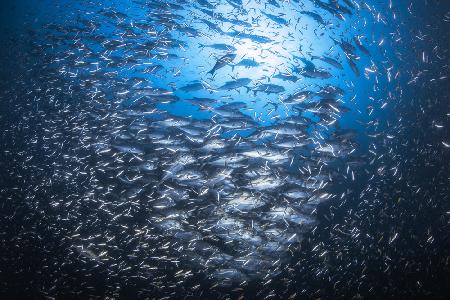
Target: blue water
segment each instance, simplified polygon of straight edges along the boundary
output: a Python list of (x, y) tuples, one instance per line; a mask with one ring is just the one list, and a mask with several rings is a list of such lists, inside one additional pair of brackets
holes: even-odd
[[(73, 264), (59, 272), (59, 260), (50, 268), (47, 259), (59, 247), (48, 232), (19, 220), (14, 224), (16, 214), (36, 219), (42, 209), (30, 204), (22, 211), (15, 202), (5, 202), (5, 230), (0, 237), (4, 245), (16, 235), (21, 237), (17, 245), (28, 245), (17, 257), (27, 256), (30, 262), (23, 261), (15, 267), (14, 246), (5, 246), (5, 271), (1, 275), (16, 274), (2, 286), (10, 293), (13, 287), (27, 286), (26, 281), (52, 268), (52, 279), (61, 274), (74, 277), (73, 281), (40, 282), (43, 291), (32, 284), (23, 294), (35, 298), (49, 295), (88, 298), (94, 295), (133, 299), (147, 296), (177, 298), (191, 294), (193, 298), (239, 297), (241, 293), (252, 300), (271, 296), (283, 299), (288, 297), (329, 299), (358, 297), (375, 298), (425, 297), (444, 298), (437, 288), (443, 288), (448, 271), (448, 185), (449, 155), (446, 145), (450, 140), (448, 133), (448, 54), (449, 10), (445, 2), (435, 4), (407, 2), (352, 1), (358, 9), (340, 19), (309, 1), (288, 1), (277, 7), (268, 5), (265, 1), (244, 1), (245, 11), (239, 11), (225, 0), (214, 6), (215, 18), (235, 18), (221, 23), (223, 32), (217, 32), (201, 20), (214, 20), (188, 1), (172, 11), (182, 18), (185, 31), (172, 30), (169, 35), (180, 44), (151, 51), (167, 57), (152, 57), (147, 54), (123, 66), (108, 65), (98, 59), (98, 53), (122, 63), (133, 55), (125, 47), (109, 51), (98, 42), (59, 29), (89, 26), (88, 21), (95, 21), (95, 34), (109, 40), (121, 40), (124, 33), (121, 23), (132, 27), (139, 35), (128, 39), (132, 45), (149, 45), (169, 30), (162, 24), (150, 23), (152, 8), (142, 9), (143, 1), (38, 1), (28, 1), (1, 3), (0, 15), (2, 67), (0, 71), (1, 86), (6, 95), (22, 95), (15, 101), (5, 101), (23, 109), (10, 113), (8, 103), (1, 106), (5, 148), (1, 161), (7, 171), (1, 181), (6, 200), (19, 199), (33, 193), (25, 188), (11, 188), (24, 177), (47, 183), (44, 175), (19, 173), (29, 160), (21, 165), (7, 155), (21, 155), (33, 146), (17, 142), (30, 126), (24, 126), (34, 104), (20, 102), (27, 94), (14, 93), (15, 85), (22, 87), (41, 71), (52, 70), (70, 89), (82, 86), (78, 101), (87, 103), (99, 95), (122, 110), (135, 110), (144, 98), (133, 94), (130, 90), (149, 87), (162, 89), (179, 100), (156, 104), (156, 109), (174, 117), (218, 123), (227, 122), (214, 111), (225, 105), (242, 104), (239, 110), (251, 120), (252, 126), (244, 130), (226, 130), (219, 135), (226, 141), (250, 138), (259, 130), (287, 122), (294, 116), (302, 116), (309, 120), (307, 134), (314, 140), (303, 150), (295, 152), (291, 163), (280, 168), (281, 175), (304, 172), (303, 159), (316, 154), (315, 150), (336, 140), (332, 135), (341, 132), (356, 132), (350, 139), (353, 150), (345, 156), (332, 158), (327, 166), (333, 169), (326, 191), (334, 196), (315, 210), (315, 226), (305, 234), (303, 242), (290, 255), (279, 272), (268, 278), (250, 273), (248, 285), (221, 285), (218, 279), (200, 268), (187, 264), (176, 267), (196, 274), (176, 289), (147, 286), (146, 280), (117, 276), (104, 276), (108, 269), (90, 269), (82, 264)], [(320, 92), (326, 86), (336, 86), (344, 92), (336, 98), (341, 105), (332, 122), (325, 124), (315, 112), (283, 103), (290, 95), (300, 91)], [(296, 83), (272, 77), (279, 72), (290, 73), (309, 66), (305, 59), (314, 63), (315, 67), (330, 74), (329, 78), (321, 79), (298, 75)], [(227, 51), (208, 48), (213, 44), (225, 44), (235, 46), (236, 59), (213, 74), (208, 73)], [(344, 52), (334, 40), (352, 43), (358, 56), (354, 61), (360, 74), (355, 74), (347, 60)], [(237, 89), (221, 90), (222, 85), (239, 78), (246, 78), (251, 82)], [(260, 84), (273, 84), (285, 88), (280, 92), (268, 93), (254, 91)], [(118, 87), (103, 75), (115, 71), (115, 79), (133, 83), (132, 87)], [(208, 109), (200, 109), (194, 98), (211, 98), (217, 101)], [(336, 68), (314, 57), (328, 56), (338, 60), (344, 69)], [(45, 238), (45, 242), (23, 239), (27, 231)], [(244, 59), (252, 59), (256, 67), (231, 66)], [(302, 11), (319, 13), (326, 24), (320, 24)], [(112, 8), (127, 17), (108, 17), (101, 13)], [(369, 55), (356, 47), (353, 37), (360, 37)], [(100, 83), (85, 88), (82, 84), (86, 78), (96, 78)], [(152, 74), (143, 72), (146, 67), (162, 65), (163, 69)], [(203, 84), (197, 91), (182, 91), (194, 82)], [(61, 193), (58, 186), (47, 189), (48, 195)], [(268, 14), (282, 18), (283, 25), (271, 19)], [(257, 143), (275, 143), (276, 139), (270, 137)], [(165, 118), (165, 114), (146, 116), (147, 119)], [(67, 216), (55, 214), (56, 224)], [(60, 254), (74, 246), (62, 245)], [(81, 41), (84, 46), (78, 50), (72, 46)], [(176, 272), (168, 267), (167, 273), (170, 278)], [(29, 85), (30, 94), (39, 89)], [(73, 58), (80, 64), (67, 64)], [(78, 297), (70, 291), (81, 291)], [(38, 254), (33, 261), (33, 250)]]

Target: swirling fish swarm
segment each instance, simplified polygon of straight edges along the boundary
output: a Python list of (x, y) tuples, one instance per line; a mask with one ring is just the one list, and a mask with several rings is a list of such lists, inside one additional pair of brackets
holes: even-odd
[[(292, 274), (301, 262), (294, 259), (300, 253), (306, 236), (313, 235), (320, 224), (316, 211), (331, 201), (337, 208), (352, 194), (348, 187), (364, 178), (398, 178), (402, 176), (399, 152), (392, 153), (396, 130), (402, 131), (401, 120), (382, 133), (380, 118), (390, 110), (402, 93), (399, 83), (403, 71), (393, 62), (399, 59), (393, 44), (401, 39), (401, 32), (386, 29), (396, 16), (383, 13), (369, 3), (353, 0), (298, 0), (294, 1), (260, 0), (137, 0), (109, 2), (64, 1), (55, 6), (59, 17), (34, 25), (28, 47), (33, 55), (24, 62), (14, 89), (3, 88), (1, 98), (14, 107), (12, 116), (21, 116), (1, 160), (18, 185), (8, 190), (8, 199), (24, 199), (23, 218), (34, 224), (29, 231), (22, 231), (12, 240), (34, 240), (45, 253), (38, 281), (41, 296), (53, 297), (67, 293), (73, 296), (94, 297), (100, 294), (86, 280), (101, 282), (103, 297), (161, 298), (210, 297), (216, 292), (224, 298), (259, 284), (257, 297), (295, 297), (301, 294), (286, 288), (284, 293), (264, 288), (282, 277), (287, 286), (293, 281), (285, 274)], [(359, 230), (334, 228), (336, 235), (359, 237)], [(360, 199), (377, 189), (369, 185), (359, 195)], [(438, 148), (448, 149), (450, 140), (443, 140)], [(393, 232), (388, 239), (390, 245), (399, 236)], [(321, 249), (317, 257), (327, 257), (328, 250)], [(314, 272), (319, 277), (327, 262)], [(388, 168), (382, 165), (387, 159), (393, 159)]]

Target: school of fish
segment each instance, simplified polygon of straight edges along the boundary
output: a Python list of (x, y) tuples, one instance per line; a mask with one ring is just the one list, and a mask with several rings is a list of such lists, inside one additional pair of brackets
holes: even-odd
[[(0, 96), (10, 107), (11, 115), (2, 115), (2, 123), (15, 122), (14, 129), (6, 129), (2, 136), (8, 143), (2, 154), (2, 164), (12, 179), (2, 180), (2, 190), (9, 200), (1, 205), (14, 209), (14, 199), (22, 199), (23, 209), (6, 219), (24, 218), (34, 230), (20, 230), (11, 244), (42, 243), (41, 251), (49, 254), (43, 263), (40, 296), (56, 300), (61, 293), (86, 298), (210, 298), (289, 298), (303, 297), (291, 275), (302, 266), (297, 254), (307, 250), (315, 254), (321, 266), (310, 272), (327, 278), (326, 265), (351, 253), (333, 237), (393, 244), (401, 237), (396, 230), (377, 237), (361, 233), (352, 211), (369, 211), (378, 205), (368, 201), (350, 210), (355, 219), (343, 225), (320, 222), (317, 216), (321, 207), (327, 207), (332, 216), (353, 197), (364, 200), (366, 194), (390, 196), (378, 186), (385, 182), (401, 182), (408, 172), (397, 146), (397, 132), (403, 132), (405, 124), (400, 118), (385, 125), (380, 116), (394, 107), (401, 96), (400, 79), (407, 70), (393, 63), (394, 51), (380, 51), (384, 45), (401, 38), (401, 33), (367, 35), (362, 24), (369, 23), (386, 25), (392, 16), (371, 6), (370, 1), (342, 0), (197, 0), (136, 0), (123, 2), (98, 3), (83, 1), (67, 4), (66, 15), (29, 32), (32, 59), (25, 60), (14, 89), (3, 88)], [(333, 254), (320, 243), (305, 250), (316, 230), (327, 227), (337, 250)], [(440, 178), (449, 179), (445, 174), (450, 141), (443, 133), (443, 138), (434, 146), (443, 158)], [(447, 105), (440, 120), (433, 121), (432, 129), (444, 133), (450, 113)], [(89, 280), (99, 281), (104, 288), (100, 293), (87, 284)], [(420, 73), (411, 74), (411, 84), (419, 80)], [(350, 128), (345, 122), (354, 122), (363, 129)], [(436, 81), (448, 82), (444, 71)], [(328, 297), (323, 292), (305, 297)], [(363, 117), (351, 117), (361, 108)], [(348, 188), (363, 183), (354, 193)], [(445, 190), (441, 180), (434, 186)], [(421, 187), (411, 184), (415, 194)], [(253, 286), (256, 295), (247, 294)]]

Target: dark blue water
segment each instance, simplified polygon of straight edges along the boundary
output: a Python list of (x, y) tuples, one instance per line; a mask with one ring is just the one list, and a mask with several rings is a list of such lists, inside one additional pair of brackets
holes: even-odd
[[(2, 2), (0, 13), (1, 56), (0, 83), (2, 141), (1, 166), (1, 294), (9, 298), (206, 299), (217, 298), (282, 299), (325, 298), (447, 298), (449, 267), (449, 117), (449, 6), (443, 1), (432, 2), (326, 1), (96, 1), (49, 1)], [(288, 191), (299, 189), (309, 195), (303, 202), (287, 195)], [(225, 157), (241, 158), (236, 165), (230, 161), (220, 166), (213, 161)], [(289, 102), (297, 92), (307, 92), (315, 96)], [(222, 57), (232, 54), (233, 58), (216, 69)], [(285, 147), (281, 143), (294, 140), (303, 144)], [(274, 186), (263, 186), (260, 180), (269, 180)], [(283, 128), (302, 131), (285, 134)]]

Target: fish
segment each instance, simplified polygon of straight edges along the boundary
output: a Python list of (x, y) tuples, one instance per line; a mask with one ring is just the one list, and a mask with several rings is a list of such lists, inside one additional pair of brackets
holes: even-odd
[(359, 36), (356, 36), (352, 39), (356, 42), (355, 43), (359, 49), (360, 50), (365, 54), (370, 56), (370, 53), (368, 49), (363, 45)]
[(223, 56), (218, 59), (213, 67), (208, 73), (209, 74), (214, 75), (216, 71), (228, 65), (233, 62), (233, 61), (236, 57), (236, 54), (232, 53), (227, 53), (227, 54)]
[(284, 98), (283, 103), (288, 104), (297, 104), (302, 103), (314, 97), (315, 93), (311, 91), (305, 90), (307, 91), (299, 91), (289, 96), (285, 99)]
[(111, 146), (121, 152), (125, 153), (136, 154), (144, 154), (144, 151), (140, 149), (137, 147), (128, 146), (124, 145), (125, 146), (116, 145)]
[(289, 23), (289, 21), (281, 17), (281, 16), (282, 15), (278, 16), (271, 14), (263, 12), (262, 13), (262, 14), (272, 21), (281, 26), (287, 26)]
[(205, 88), (205, 83), (199, 82), (193, 82), (178, 89), (185, 92), (191, 92), (195, 91), (204, 90)]
[(238, 89), (242, 87), (246, 87), (251, 83), (251, 79), (247, 78), (240, 78), (235, 80), (226, 82), (226, 83), (218, 88), (220, 90), (234, 90)]
[(310, 193), (303, 191), (305, 190), (299, 189), (292, 189), (282, 194), (290, 198), (295, 199), (302, 199), (309, 198), (310, 194)]
[(326, 71), (321, 69), (317, 69), (313, 62), (308, 60), (304, 58), (299, 58), (305, 66), (303, 67), (298, 67), (294, 68), (294, 72), (298, 73), (305, 77), (312, 78), (329, 79), (332, 75), (328, 72)]
[(228, 44), (218, 43), (217, 43), (209, 45), (199, 44), (199, 48), (209, 48), (217, 50), (221, 50), (229, 52), (233, 52), (237, 50), (236, 49), (234, 46)]
[(148, 73), (153, 74), (158, 72), (162, 70), (163, 70), (163, 66), (161, 65), (153, 65), (146, 67), (143, 71), (143, 73)]
[(273, 42), (274, 41), (270, 38), (265, 36), (254, 34), (250, 34), (243, 32), (242, 32), (235, 30), (231, 31), (233, 32), (228, 32), (227, 35), (229, 35), (231, 37), (241, 39), (247, 39), (256, 43), (261, 44), (265, 44)]
[(336, 60), (330, 57), (326, 56), (316, 57), (318, 56), (312, 56), (312, 59), (318, 59), (338, 69), (343, 69), (343, 66)]
[(295, 76), (295, 75), (287, 73), (279, 73), (275, 75), (274, 74), (273, 78), (280, 79), (284, 81), (288, 81), (295, 82), (299, 80), (299, 77)]
[(285, 91), (285, 88), (282, 86), (274, 84), (259, 84), (254, 88), (252, 89), (255, 96), (258, 92), (262, 92), (268, 94), (277, 94), (281, 93)]
[(333, 76), (328, 72), (324, 70), (320, 70), (316, 69), (313, 70), (309, 69), (304, 69), (299, 72), (302, 76), (310, 78), (328, 79), (329, 78)]
[(349, 65), (351, 68), (351, 69), (356, 76), (360, 76), (360, 72), (358, 68), (355, 63), (351, 58), (347, 57), (347, 61)]
[(243, 67), (247, 68), (258, 67), (260, 66), (260, 63), (257, 62), (253, 59), (242, 59), (239, 63), (232, 65), (232, 69), (234, 72), (234, 68), (237, 67)]
[(219, 20), (223, 22), (227, 22), (238, 26), (242, 26), (244, 27), (251, 28), (252, 26), (251, 24), (242, 20), (236, 19), (232, 18), (234, 19), (224, 17), (223, 14), (216, 14), (215, 18), (216, 17)]
[(273, 190), (276, 188), (278, 188), (283, 185), (283, 182), (279, 179), (268, 176), (269, 177), (262, 177), (251, 181), (246, 187), (250, 190), (262, 191)]
[(312, 18), (317, 22), (322, 25), (326, 25), (325, 21), (323, 20), (322, 16), (314, 12), (306, 11), (301, 11), (298, 13), (306, 15)]
[(207, 0), (201, 0), (197, 1), (198, 4), (209, 9), (214, 9), (214, 5), (212, 4)]
[(268, 0), (265, 4), (265, 8), (267, 8), (267, 5), (270, 5), (275, 7), (280, 8), (280, 5), (277, 0)]
[(240, 153), (243, 155), (247, 157), (254, 158), (260, 158), (265, 160), (274, 161), (284, 160), (288, 158), (288, 156), (284, 153), (280, 151), (274, 149), (264, 148), (255, 148), (257, 149), (248, 150)]

